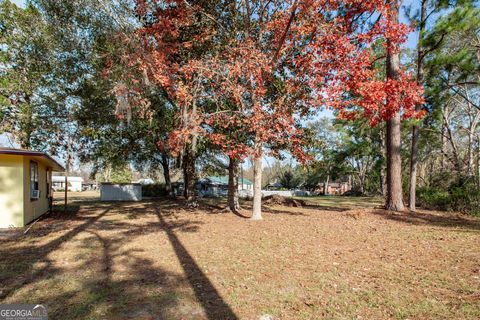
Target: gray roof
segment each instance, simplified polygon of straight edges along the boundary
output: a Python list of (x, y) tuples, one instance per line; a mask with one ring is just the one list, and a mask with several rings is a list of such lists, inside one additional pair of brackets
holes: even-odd
[(17, 149), (0, 147), (0, 154), (26, 156), (38, 157), (47, 160), (47, 161), (54, 171), (60, 172), (64, 172), (65, 170), (63, 166), (56, 161), (56, 160), (46, 153), (38, 151), (34, 151), (22, 149)]

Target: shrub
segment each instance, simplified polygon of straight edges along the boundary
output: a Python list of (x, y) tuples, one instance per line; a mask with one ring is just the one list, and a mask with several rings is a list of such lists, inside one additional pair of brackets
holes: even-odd
[(422, 187), (417, 189), (417, 198), (420, 205), (425, 208), (449, 211), (456, 211), (476, 215), (480, 215), (480, 193), (478, 188), (472, 178), (460, 178), (446, 189), (438, 187)]
[(447, 210), (450, 197), (448, 191), (441, 190), (437, 188), (425, 187), (421, 187), (417, 189), (417, 199), (419, 203), (423, 208), (430, 209)]
[(462, 187), (454, 187), (451, 189), (450, 204), (453, 210), (462, 212), (476, 215), (480, 215), (480, 193), (476, 186), (472, 184), (468, 184)]

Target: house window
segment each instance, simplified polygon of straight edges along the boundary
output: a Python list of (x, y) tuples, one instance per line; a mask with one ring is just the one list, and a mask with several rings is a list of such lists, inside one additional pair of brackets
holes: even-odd
[(37, 200), (38, 198), (39, 187), (38, 178), (38, 163), (34, 162), (30, 162), (30, 188), (31, 200)]

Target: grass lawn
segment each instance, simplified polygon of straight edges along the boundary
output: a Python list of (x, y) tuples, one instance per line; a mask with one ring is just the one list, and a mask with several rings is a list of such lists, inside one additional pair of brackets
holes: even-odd
[(330, 210), (356, 209), (359, 208), (373, 208), (377, 207), (382, 206), (384, 201), (382, 197), (361, 197), (339, 196), (320, 196), (316, 197), (295, 197), (296, 199), (300, 199), (305, 201), (309, 205), (315, 206), (320, 209)]
[(25, 235), (22, 230), (0, 231), (0, 303), (42, 303), (48, 305), (50, 319), (259, 319), (263, 314), (279, 319), (480, 319), (480, 220), (452, 214), (424, 211), (414, 214), (394, 214), (373, 208), (379, 204), (378, 199), (333, 197), (307, 198), (308, 206), (303, 208), (275, 207), (265, 208), (264, 220), (258, 223), (224, 212), (219, 205), (205, 202), (196, 210), (187, 209), (181, 201), (161, 200), (132, 203), (100, 203), (86, 193), (87, 197), (71, 196), (74, 202), (67, 214), (58, 212), (34, 224)]

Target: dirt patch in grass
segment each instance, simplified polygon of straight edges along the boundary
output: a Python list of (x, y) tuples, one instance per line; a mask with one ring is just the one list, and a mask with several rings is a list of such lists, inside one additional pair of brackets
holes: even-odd
[(211, 205), (224, 206), (217, 202), (189, 210), (182, 201), (165, 200), (136, 203), (105, 203), (77, 200), (66, 214), (59, 212), (36, 223), (25, 236), (21, 230), (16, 237), (0, 237), (0, 303), (42, 303), (49, 305), (51, 319), (256, 319), (269, 315), (276, 319), (480, 319), (480, 220), (441, 212), (422, 211), (417, 214), (395, 214), (377, 209), (353, 209), (331, 202), (332, 210), (322, 210), (321, 206), (289, 207), (278, 205), (265, 205), (264, 221), (252, 221), (211, 209)]
[(305, 201), (298, 199), (291, 198), (285, 197), (278, 195), (272, 195), (265, 197), (263, 200), (263, 204), (268, 206), (269, 205), (277, 205), (291, 207), (301, 207), (305, 206)]

